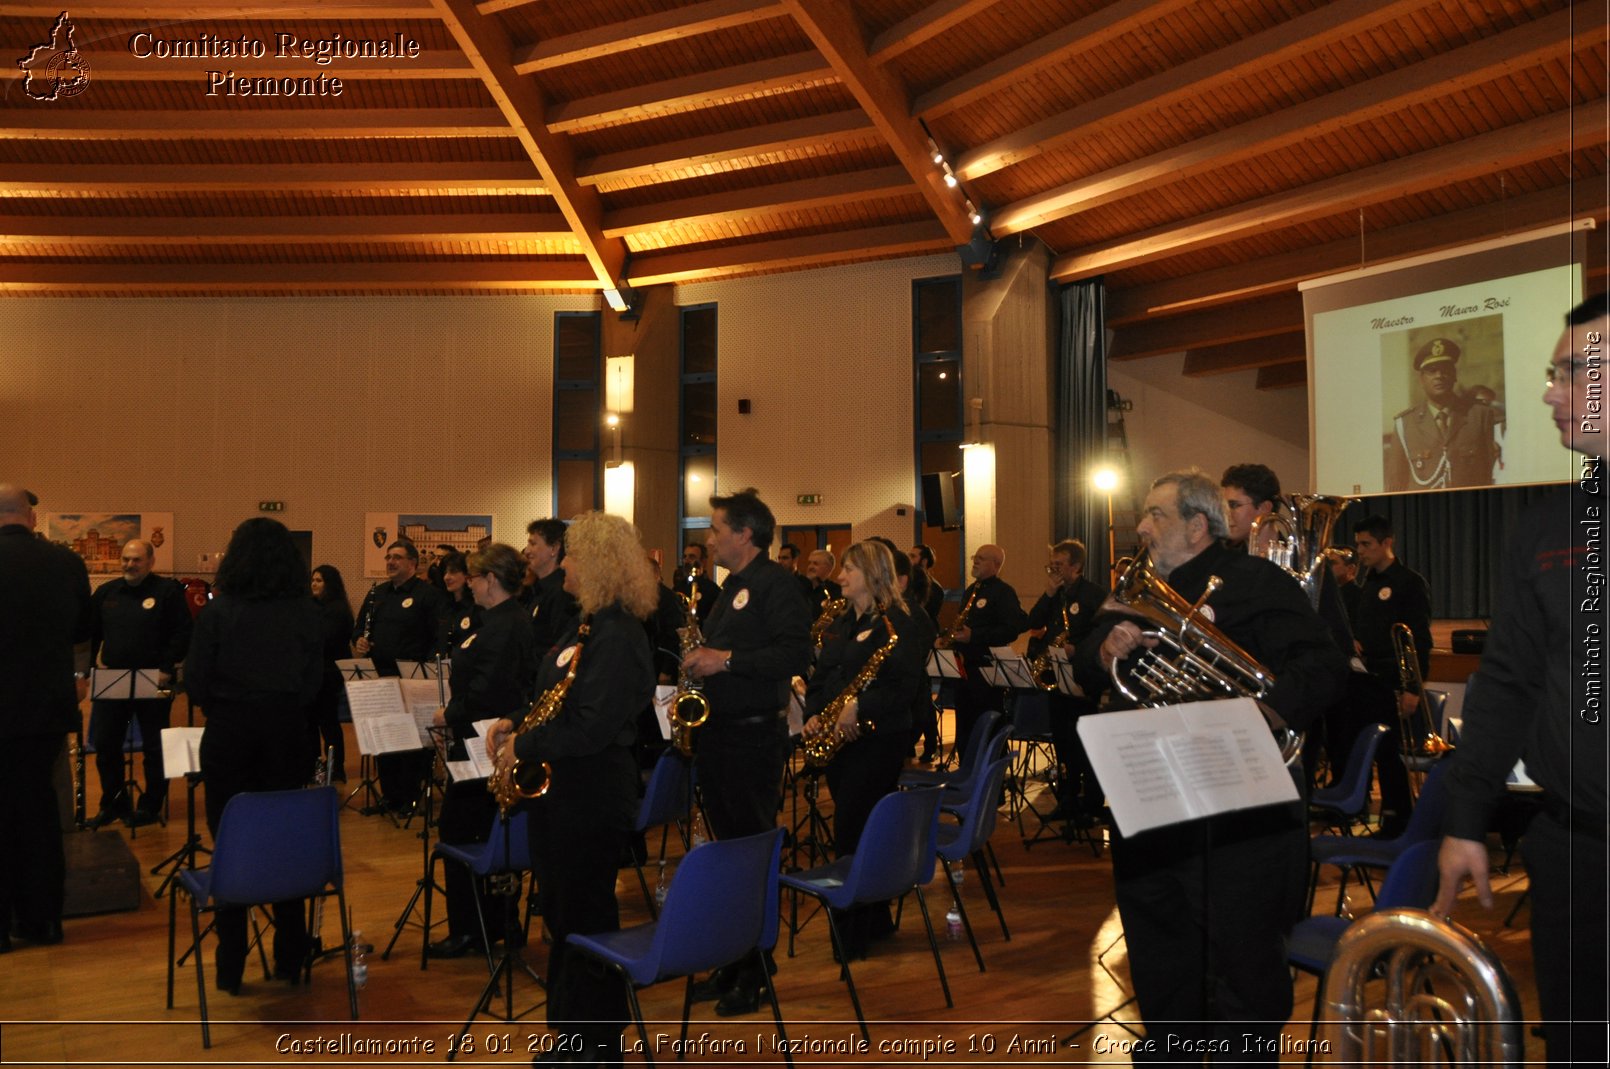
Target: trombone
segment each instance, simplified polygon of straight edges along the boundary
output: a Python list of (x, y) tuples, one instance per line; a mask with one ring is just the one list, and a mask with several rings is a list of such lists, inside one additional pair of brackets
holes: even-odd
[(1402, 752), (1405, 763), (1411, 771), (1421, 771), (1428, 762), (1437, 760), (1454, 748), (1437, 733), (1420, 668), (1415, 639), (1409, 625), (1399, 622), (1392, 625), (1391, 636), (1400, 682), (1399, 692), (1416, 694), (1416, 711), (1406, 716), (1399, 715), (1403, 721), (1401, 733)]

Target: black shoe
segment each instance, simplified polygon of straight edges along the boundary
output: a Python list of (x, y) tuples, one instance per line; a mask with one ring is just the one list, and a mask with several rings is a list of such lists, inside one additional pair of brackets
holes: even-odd
[(715, 969), (706, 979), (695, 983), (692, 992), (692, 1001), (697, 1002), (718, 1000), (733, 986), (738, 976), (737, 966), (729, 965)]
[(160, 818), (157, 812), (138, 806), (128, 817), (128, 821), (131, 827), (147, 826), (158, 822)]
[(227, 977), (220, 973), (215, 979), (215, 988), (236, 998), (240, 995), (242, 986), (242, 977), (240, 973)]
[(483, 952), (479, 939), (474, 935), (462, 934), (429, 944), (426, 949), (426, 957), (434, 959), (453, 959), (461, 957), (473, 951)]
[(16, 925), (16, 932), (19, 937), (37, 945), (58, 945), (64, 940), (63, 928), (59, 920), (44, 921), (20, 922)]
[(921, 763), (927, 765), (931, 765), (937, 760), (937, 754), (932, 751), (925, 751), (916, 758)]
[(129, 817), (129, 809), (107, 809), (103, 808), (92, 818), (86, 821), (86, 829), (97, 830), (108, 825), (117, 823)]
[(759, 1009), (760, 997), (759, 987), (734, 987), (722, 995), (715, 1006), (715, 1013), (721, 1017), (731, 1017), (755, 1013)]

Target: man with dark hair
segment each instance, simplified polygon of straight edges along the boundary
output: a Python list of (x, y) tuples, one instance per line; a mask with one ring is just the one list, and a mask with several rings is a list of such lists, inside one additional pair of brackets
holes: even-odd
[[(681, 668), (701, 681), (710, 709), (708, 722), (693, 731), (696, 771), (712, 833), (721, 839), (757, 834), (773, 828), (781, 801), (782, 774), (791, 748), (786, 715), (792, 677), (808, 673), (811, 653), (807, 607), (788, 571), (767, 556), (775, 526), (772, 514), (752, 488), (712, 499), (711, 551), (715, 562), (729, 571), (704, 630), (704, 644), (685, 655)], [(724, 1017), (753, 1011), (758, 1004), (761, 977), (751, 963), (718, 971), (698, 992), (705, 997), (720, 997), (716, 1012)]]
[[(1276, 510), (1281, 493), (1280, 483), (1273, 470), (1262, 464), (1246, 463), (1229, 466), (1223, 474), (1220, 483), (1225, 499), (1229, 532), (1228, 541), (1232, 544), (1247, 545), (1255, 521), (1260, 517), (1269, 515)], [(1269, 533), (1260, 536), (1260, 541), (1274, 536), (1272, 530), (1265, 528)]]
[(1428, 340), (1414, 353), (1413, 364), (1425, 400), (1397, 414), (1385, 441), (1384, 488), (1387, 492), (1491, 485), (1500, 450), (1498, 409), (1488, 404), (1480, 404), (1458, 389), (1457, 365), (1463, 354), (1460, 346), (1450, 338), (1440, 337)]
[[(439, 622), (447, 606), (445, 593), (418, 576), (419, 552), (411, 541), (399, 538), (385, 548), (386, 581), (374, 584), (363, 603), (354, 624), (353, 649), (357, 657), (369, 657), (382, 675), (399, 675), (398, 660), (428, 661), (438, 652), (441, 639)], [(384, 808), (394, 812), (409, 811), (417, 802), (434, 756), (427, 750), (383, 754), (375, 758)]]
[[(1361, 724), (1379, 721), (1390, 728), (1378, 750), (1376, 766), (1381, 798), (1380, 836), (1392, 837), (1402, 832), (1413, 804), (1402, 753), (1404, 741), (1402, 719), (1414, 715), (1420, 700), (1419, 693), (1402, 680), (1392, 632), (1396, 624), (1406, 624), (1413, 636), (1421, 678), (1428, 674), (1431, 644), (1429, 587), (1424, 578), (1404, 565), (1395, 555), (1393, 525), (1384, 516), (1372, 515), (1354, 527), (1355, 551), (1364, 573), (1353, 628), (1355, 648), (1368, 674), (1376, 681), (1375, 698), (1362, 704)], [(1348, 740), (1338, 740), (1338, 753), (1348, 752), (1340, 747)]]
[[(184, 659), (190, 641), (192, 622), (183, 587), (175, 580), (154, 574), (155, 552), (149, 541), (131, 538), (121, 549), (122, 575), (100, 586), (93, 594), (91, 658), (108, 669), (152, 669), (160, 689), (171, 688), (177, 665)], [(166, 697), (132, 700), (97, 700), (92, 704), (91, 733), (101, 787), (100, 811), (89, 823), (96, 828), (118, 820), (127, 820), (133, 827), (158, 821), (168, 789), (162, 755), (161, 731), (168, 726), (172, 700), (171, 691)], [(146, 787), (137, 808), (131, 807), (124, 780), (124, 745), (131, 718), (138, 722), (142, 741)]]
[(1462, 731), (1447, 780), (1448, 797), (1439, 862), (1441, 885), (1432, 913), (1451, 913), (1462, 882), (1472, 879), (1483, 907), (1493, 906), (1486, 835), (1510, 771), (1523, 758), (1528, 776), (1542, 788), (1543, 808), (1520, 843), (1529, 882), (1532, 955), (1549, 1064), (1606, 1064), (1607, 999), (1607, 820), (1603, 569), (1606, 457), (1602, 359), (1610, 328), (1610, 301), (1602, 293), (1571, 310), (1550, 362), (1545, 394), (1562, 445), (1575, 453), (1572, 482), (1523, 513), (1502, 561), (1496, 609), (1478, 670), (1465, 694)]
[[(1084, 577), (1086, 547), (1077, 539), (1064, 539), (1050, 548), (1046, 589), (1028, 614), (1029, 629), (1040, 633), (1030, 640), (1027, 652), (1031, 661), (1040, 656), (1054, 642), (1071, 654), (1090, 631), (1109, 591)], [(1058, 801), (1048, 820), (1091, 820), (1099, 814), (1105, 798), (1075, 728), (1079, 717), (1096, 711), (1095, 697), (1071, 697), (1058, 691), (1048, 693), (1049, 723), (1056, 761), (1066, 773), (1058, 786)]]
[[(1308, 843), (1304, 802), (1300, 800), (1193, 820), (1113, 840), (1113, 870), (1134, 987), (1153, 1060), (1178, 1059), (1184, 1051), (1197, 1063), (1210, 1043), (1223, 1045), (1223, 1061), (1277, 1061), (1280, 1031), (1293, 1009), (1285, 939), (1305, 903)], [(1228, 530), (1220, 489), (1203, 472), (1192, 470), (1164, 475), (1151, 485), (1137, 530), (1157, 575), (1189, 603), (1202, 603), (1204, 617), (1270, 671), (1277, 682), (1262, 702), (1291, 728), (1302, 731), (1342, 687), (1346, 662), (1300, 587), (1275, 564), (1225, 547)], [(1105, 613), (1076, 651), (1076, 674), (1088, 691), (1104, 685), (1113, 662), (1127, 662), (1147, 642), (1136, 622), (1121, 613)]]
[(527, 525), (528, 541), (524, 556), (533, 581), (525, 594), (525, 603), (530, 610), (539, 658), (545, 655), (566, 632), (580, 610), (576, 598), (564, 589), (565, 573), (563, 568), (565, 525), (560, 519), (548, 518), (533, 521)]
[(92, 600), (85, 563), (75, 553), (34, 536), (36, 496), (18, 486), (0, 483), (0, 858), (0, 953), (12, 951), (12, 932), (35, 944), (60, 943), (65, 867), (60, 805), (52, 779), (67, 737), (79, 728), (78, 703), (87, 695)]
[(688, 542), (684, 548), (681, 565), (675, 570), (674, 577), (675, 591), (685, 597), (690, 596), (696, 588), (698, 596), (696, 615), (702, 627), (713, 609), (720, 592), (720, 588), (711, 574), (705, 545), (698, 542)]
[(812, 588), (810, 579), (799, 572), (799, 567), (798, 563), (800, 554), (798, 546), (790, 542), (784, 542), (777, 547), (777, 562), (794, 575), (800, 586), (802, 593), (809, 596)]

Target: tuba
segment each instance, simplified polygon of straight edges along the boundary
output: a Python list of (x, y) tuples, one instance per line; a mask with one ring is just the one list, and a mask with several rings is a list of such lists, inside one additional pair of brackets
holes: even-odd
[[(868, 659), (845, 689), (831, 700), (807, 725), (802, 734), (802, 742), (806, 755), (806, 764), (810, 767), (822, 767), (830, 762), (846, 740), (837, 726), (837, 720), (850, 701), (854, 700), (872, 681), (899, 641), (899, 637), (889, 617), (885, 613), (884, 620), (889, 637)], [(869, 721), (863, 725), (869, 731), (875, 730), (875, 725)]]
[[(488, 778), (487, 789), (495, 798), (500, 812), (506, 817), (522, 799), (538, 798), (546, 794), (551, 785), (551, 766), (546, 762), (539, 762), (539, 768), (528, 769), (519, 759), (506, 768), (495, 768)], [(514, 732), (516, 738), (554, 719), (562, 708), (565, 696), (576, 677), (584, 646), (590, 633), (590, 623), (584, 619), (579, 627), (576, 647), (564, 676), (538, 698)]]
[[(1296, 578), (1307, 594), (1311, 605), (1317, 608), (1326, 561), (1325, 550), (1329, 547), (1334, 526), (1343, 511), (1358, 498), (1294, 493), (1280, 497), (1273, 512), (1254, 519), (1248, 539), (1249, 551), (1278, 565)], [(1260, 535), (1265, 528), (1272, 528), (1275, 534), (1267, 546), (1259, 547)]]
[(1412, 764), (1419, 758), (1439, 758), (1454, 748), (1436, 732), (1421, 673), (1415, 640), (1412, 631), (1407, 624), (1400, 622), (1392, 624), (1391, 636), (1400, 683), (1399, 691), (1418, 695), (1416, 711), (1411, 718), (1415, 723), (1406, 723), (1401, 735), (1405, 758)]
[[(1339, 1063), (1358, 1065), (1424, 1065), (1442, 1063), (1465, 1065), (1520, 1065), (1525, 1055), (1519, 1002), (1499, 959), (1470, 930), (1421, 910), (1402, 908), (1376, 912), (1354, 923), (1341, 935), (1323, 985), (1324, 1018), (1338, 1028), (1335, 1058)], [(1372, 1007), (1366, 995), (1371, 986), (1380, 993)], [(1384, 977), (1381, 984), (1371, 985), (1373, 977)]]
[(1033, 660), (1030, 665), (1031, 678), (1041, 690), (1054, 693), (1059, 689), (1052, 651), (1066, 644), (1071, 630), (1071, 624), (1069, 618), (1068, 607), (1065, 603), (1061, 611), (1062, 629)]
[[(1156, 573), (1147, 551), (1120, 561), (1112, 597), (1119, 605), (1148, 624), (1142, 635), (1159, 643), (1155, 648), (1139, 650), (1137, 662), (1129, 674), (1135, 687), (1126, 684), (1118, 659), (1112, 663), (1111, 676), (1116, 689), (1130, 701), (1149, 707), (1204, 700), (1245, 697), (1263, 700), (1274, 688), (1275, 678), (1265, 667), (1199, 613), (1206, 600), (1223, 582), (1216, 575), (1209, 578), (1205, 591), (1195, 603), (1189, 602)], [(1271, 722), (1284, 761), (1289, 767), (1299, 760), (1304, 736), (1280, 722)], [(1273, 715), (1261, 706), (1266, 717)]]
[[(702, 693), (702, 681), (695, 678), (685, 669), (680, 669), (676, 692), (671, 701), (667, 716), (670, 725), (672, 746), (685, 757), (692, 754), (692, 729), (703, 725), (710, 715), (709, 701)], [(689, 594), (679, 596), (684, 604), (684, 625), (678, 629), (681, 653), (684, 659), (690, 652), (703, 644), (703, 634), (697, 616), (699, 597), (697, 579), (701, 573), (697, 566), (690, 566), (687, 573)]]

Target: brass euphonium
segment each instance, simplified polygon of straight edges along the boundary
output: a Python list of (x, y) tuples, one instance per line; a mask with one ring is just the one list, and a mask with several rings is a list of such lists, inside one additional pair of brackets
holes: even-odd
[[(1295, 577), (1308, 595), (1311, 606), (1317, 608), (1324, 571), (1328, 564), (1325, 555), (1335, 523), (1345, 509), (1358, 498), (1295, 493), (1278, 498), (1274, 510), (1253, 520), (1248, 538), (1248, 551), (1278, 565)], [(1274, 528), (1274, 535), (1266, 545), (1260, 545), (1263, 529)]]
[(848, 603), (845, 598), (827, 598), (821, 611), (811, 627), (810, 634), (813, 646), (817, 653), (821, 650), (828, 628), (833, 620), (844, 611)]
[[(537, 768), (528, 768), (524, 762), (517, 759), (510, 765), (497, 767), (488, 778), (488, 791), (493, 794), (501, 813), (506, 817), (521, 800), (541, 797), (550, 789), (552, 768), (547, 762), (539, 762)], [(576, 645), (565, 674), (558, 683), (546, 690), (532, 706), (513, 734), (514, 739), (552, 720), (560, 712), (566, 695), (576, 676), (590, 629), (589, 621), (584, 620), (579, 626)]]
[[(677, 689), (672, 699), (667, 715), (671, 731), (670, 744), (684, 756), (692, 756), (692, 730), (704, 724), (710, 715), (709, 701), (702, 693), (702, 681), (694, 677), (685, 667), (679, 670)], [(690, 566), (687, 573), (689, 594), (678, 594), (684, 604), (684, 625), (678, 629), (682, 659), (703, 644), (702, 630), (698, 622), (697, 611), (700, 596), (697, 581), (701, 570), (696, 566)]]
[(1404, 720), (1414, 723), (1406, 723), (1400, 735), (1406, 758), (1438, 758), (1455, 748), (1437, 733), (1426, 694), (1413, 632), (1407, 624), (1399, 622), (1392, 625), (1391, 635), (1402, 692), (1415, 694), (1417, 698), (1416, 712)]
[[(806, 755), (806, 764), (811, 767), (822, 767), (830, 762), (846, 740), (836, 723), (850, 701), (855, 700), (876, 676), (882, 665), (897, 645), (899, 637), (889, 617), (885, 614), (884, 621), (889, 637), (868, 659), (845, 689), (826, 704), (821, 711), (807, 723), (801, 739)], [(875, 723), (863, 720), (862, 727), (869, 732), (875, 730)]]
[[(1143, 637), (1158, 641), (1155, 648), (1140, 650), (1129, 675), (1137, 690), (1126, 684), (1119, 659), (1112, 662), (1111, 677), (1117, 690), (1132, 702), (1150, 707), (1214, 699), (1249, 697), (1261, 701), (1274, 689), (1274, 675), (1199, 613), (1203, 604), (1223, 582), (1218, 576), (1211, 576), (1201, 597), (1190, 603), (1157, 574), (1146, 550), (1137, 556), (1121, 559), (1112, 597), (1120, 605), (1152, 626), (1142, 630)], [(1270, 721), (1284, 761), (1289, 766), (1300, 759), (1303, 735), (1280, 722)], [(1266, 718), (1273, 715), (1260, 705)]]
[(1032, 661), (1030, 667), (1031, 677), (1039, 688), (1047, 692), (1057, 692), (1058, 686), (1053, 654), (1053, 650), (1066, 644), (1071, 630), (1068, 607), (1065, 603), (1061, 611), (1062, 629)]

